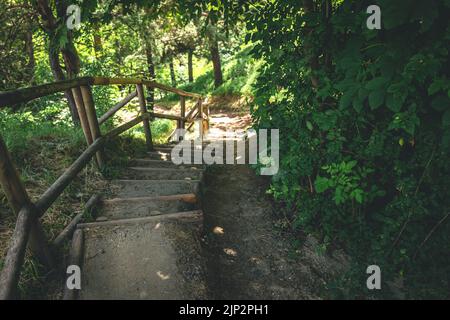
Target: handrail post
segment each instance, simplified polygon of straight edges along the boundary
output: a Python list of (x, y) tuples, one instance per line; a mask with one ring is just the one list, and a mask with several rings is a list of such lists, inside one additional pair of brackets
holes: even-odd
[[(80, 87), (85, 108), (91, 134), (92, 138), (92, 141), (94, 141), (101, 137), (101, 133), (98, 121), (93, 98), (92, 93), (90, 86), (82, 86)], [(103, 169), (104, 163), (104, 154), (102, 148), (96, 154), (96, 158), (98, 167)]]
[[(17, 216), (23, 207), (34, 207), (22, 182), (16, 169), (14, 166), (9, 153), (1, 136), (0, 137), (0, 182), (7, 197), (10, 206)], [(37, 216), (33, 216), (31, 224), (31, 231), (28, 244), (33, 254), (41, 264), (51, 270), (54, 266), (54, 262), (47, 243), (40, 221)], [(30, 215), (36, 212), (30, 211)]]
[(80, 120), (81, 125), (86, 141), (87, 145), (89, 146), (93, 141), (88, 119), (85, 106), (83, 99), (82, 94), (80, 87), (74, 87), (76, 88), (72, 88), (72, 91)]
[[(146, 140), (146, 144), (149, 151), (153, 151), (153, 145), (149, 118), (145, 117), (142, 122), (143, 122), (143, 127)], [(140, 110), (142, 115), (146, 114), (147, 112), (146, 101), (145, 101), (143, 85), (141, 84), (137, 84), (136, 86), (138, 95)]]
[[(184, 130), (185, 128), (185, 120), (184, 120), (186, 116), (186, 100), (184, 96), (180, 96), (180, 115), (182, 119), (179, 122), (178, 129), (180, 129)], [(178, 140), (183, 140), (184, 138), (184, 134), (178, 136)]]
[(197, 104), (198, 106), (198, 116), (200, 120), (199, 133), (199, 139), (203, 139), (204, 134), (203, 121), (203, 108), (202, 101), (203, 100), (199, 99)]

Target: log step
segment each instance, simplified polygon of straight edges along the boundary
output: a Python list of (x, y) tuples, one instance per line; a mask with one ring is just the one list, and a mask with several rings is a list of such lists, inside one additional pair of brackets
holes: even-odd
[(201, 211), (176, 213), (160, 216), (112, 221), (107, 222), (81, 225), (84, 234), (84, 238), (81, 289), (78, 297), (85, 300), (98, 299), (205, 299), (207, 296), (204, 270), (205, 266), (202, 258), (200, 237), (202, 225), (202, 216)]
[(119, 198), (103, 200), (102, 203), (102, 208), (97, 216), (99, 216), (98, 220), (109, 220), (144, 217), (186, 211), (191, 211), (197, 209), (197, 200), (195, 194), (182, 194), (178, 195), (168, 196), (150, 197), (128, 198)]
[(199, 180), (112, 180), (110, 188), (112, 194), (116, 197), (120, 198), (156, 196), (171, 195), (192, 193), (196, 194), (198, 190), (199, 184)]
[(129, 165), (132, 167), (140, 167), (161, 168), (170, 168), (187, 169), (195, 167), (198, 167), (196, 168), (203, 166), (200, 164), (187, 164), (177, 165), (175, 164), (171, 161), (158, 160), (150, 159), (132, 159), (134, 160), (130, 160)]
[(128, 167), (122, 174), (122, 178), (126, 179), (145, 180), (200, 180), (204, 170), (194, 167), (189, 169), (171, 168), (162, 168), (140, 167)]

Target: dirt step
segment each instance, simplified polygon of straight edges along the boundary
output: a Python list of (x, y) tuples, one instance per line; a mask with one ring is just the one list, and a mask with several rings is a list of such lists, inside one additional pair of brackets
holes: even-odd
[(111, 191), (114, 196), (120, 198), (129, 198), (153, 196), (171, 195), (192, 193), (197, 194), (199, 184), (199, 180), (126, 180), (111, 180)]
[(151, 159), (133, 159), (128, 163), (132, 167), (138, 167), (159, 168), (176, 168), (180, 169), (201, 168), (202, 166), (203, 165), (195, 164), (189, 164), (177, 165), (175, 164), (171, 161), (157, 160)]
[(123, 220), (126, 222), (113, 224), (109, 223), (85, 225), (81, 230), (84, 237), (84, 250), (82, 268), (83, 275), (81, 289), (79, 298), (87, 300), (92, 299), (207, 299), (205, 275), (205, 263), (201, 254), (201, 245), (200, 238), (202, 226), (202, 215), (198, 212)]
[(127, 198), (119, 198), (103, 200), (102, 203), (102, 207), (98, 215), (101, 220), (105, 219), (109, 220), (144, 217), (185, 211), (189, 211), (197, 209), (197, 200), (195, 194), (184, 194), (182, 195), (151, 197)]
[(163, 160), (170, 161), (171, 157), (171, 153), (169, 152), (151, 151), (147, 152), (148, 159), (159, 160)]
[(137, 167), (130, 167), (125, 170), (122, 174), (122, 178), (128, 179), (147, 180), (145, 179), (158, 180), (201, 180), (201, 177), (204, 170), (194, 167), (189, 169), (169, 168), (159, 168)]

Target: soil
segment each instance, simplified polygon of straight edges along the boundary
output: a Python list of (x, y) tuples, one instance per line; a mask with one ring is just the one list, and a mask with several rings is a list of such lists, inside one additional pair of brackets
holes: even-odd
[[(302, 236), (302, 246), (295, 246), (298, 235), (275, 226), (280, 225), (271, 198), (265, 193), (270, 183), (270, 178), (258, 175), (249, 165), (213, 165), (206, 170), (201, 189), (202, 208), (204, 215), (204, 250), (207, 268), (207, 285), (210, 297), (214, 299), (321, 299), (325, 297), (324, 290), (326, 283), (336, 277), (348, 264), (345, 254), (337, 250), (332, 253), (320, 253), (318, 242), (312, 236)], [(240, 113), (237, 117), (231, 108), (216, 110), (211, 107), (211, 129), (218, 131), (245, 129), (249, 126), (249, 115)]]
[(325, 282), (334, 278), (346, 263), (343, 255), (336, 251), (333, 256), (318, 254), (318, 242), (308, 236), (300, 248), (293, 247), (294, 239), (274, 227), (277, 223), (270, 200), (265, 193), (268, 181), (256, 175), (254, 170), (245, 165), (222, 165), (211, 167), (207, 170), (202, 188), (205, 235), (204, 241), (207, 269), (207, 282), (211, 297), (215, 299), (322, 299)]

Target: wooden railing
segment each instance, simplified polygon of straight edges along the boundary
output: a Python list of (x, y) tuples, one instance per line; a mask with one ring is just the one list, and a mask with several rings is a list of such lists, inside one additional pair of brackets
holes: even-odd
[[(152, 81), (142, 79), (125, 78), (84, 77), (5, 92), (0, 92), (0, 108), (7, 107), (15, 108), (18, 104), (27, 102), (40, 97), (69, 90), (73, 93), (82, 129), (88, 146), (82, 153), (71, 165), (44, 193), (37, 201), (32, 202), (13, 163), (5, 143), (0, 134), (0, 181), (11, 208), (17, 216), (17, 220), (0, 277), (0, 299), (11, 299), (16, 297), (18, 284), (27, 246), (35, 258), (47, 269), (55, 268), (55, 264), (52, 254), (52, 246), (60, 244), (64, 238), (71, 234), (73, 223), (66, 227), (53, 244), (49, 244), (42, 229), (40, 219), (78, 174), (91, 160), (95, 155), (96, 163), (100, 168), (104, 166), (106, 160), (103, 148), (106, 142), (140, 123), (143, 124), (147, 147), (151, 151), (153, 147), (150, 123), (153, 118), (164, 118), (177, 121), (177, 129), (184, 129), (187, 122), (193, 124), (196, 119), (202, 119), (202, 126), (208, 122), (208, 113), (203, 111), (201, 95), (187, 92)], [(137, 89), (114, 106), (98, 119), (96, 113), (91, 89), (92, 85), (135, 85)], [(155, 88), (180, 95), (180, 116), (148, 112), (144, 92), (144, 86), (148, 88)], [(136, 96), (139, 101), (139, 114), (132, 120), (113, 129), (105, 134), (101, 133), (100, 125), (110, 118)], [(196, 100), (194, 108), (186, 115), (186, 98), (192, 98)]]

